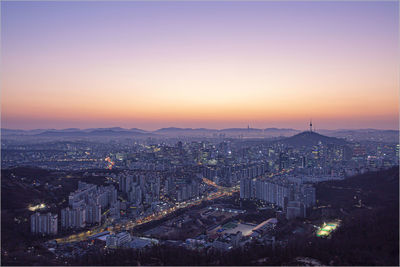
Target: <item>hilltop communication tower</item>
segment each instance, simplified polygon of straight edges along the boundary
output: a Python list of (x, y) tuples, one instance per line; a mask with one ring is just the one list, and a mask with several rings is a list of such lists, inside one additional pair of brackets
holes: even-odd
[(310, 118), (310, 124), (309, 125), (311, 134), (313, 132), (312, 129), (312, 120)]

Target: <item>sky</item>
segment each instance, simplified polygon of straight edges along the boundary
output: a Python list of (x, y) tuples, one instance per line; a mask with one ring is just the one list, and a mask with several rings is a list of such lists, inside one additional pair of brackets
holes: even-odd
[(276, 127), (307, 129), (310, 118), (318, 129), (349, 129), (360, 128), (399, 129), (399, 2), (241, 2), (13, 2), (1, 1), (1, 127), (13, 129), (119, 127), (153, 130), (164, 127), (216, 128), (243, 127), (265, 128)]

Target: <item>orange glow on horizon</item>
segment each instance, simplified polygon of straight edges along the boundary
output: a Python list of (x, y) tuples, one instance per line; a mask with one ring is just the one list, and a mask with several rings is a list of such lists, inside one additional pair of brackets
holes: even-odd
[[(29, 5), (6, 3), (2, 26), (2, 53), (1, 110), (2, 128), (33, 128), (102, 127), (109, 125), (153, 129), (171, 126), (183, 127), (228, 128), (250, 123), (256, 127), (276, 127), (295, 128), (312, 118), (319, 120), (324, 129), (349, 127), (394, 129), (399, 127), (399, 65), (398, 12), (393, 11), (392, 3), (238, 3), (227, 6), (223, 3), (133, 3), (66, 3), (61, 7), (57, 3), (45, 4), (36, 2)], [(238, 15), (243, 15), (246, 19), (238, 20)], [(104, 21), (104, 15), (109, 16), (109, 21)]]

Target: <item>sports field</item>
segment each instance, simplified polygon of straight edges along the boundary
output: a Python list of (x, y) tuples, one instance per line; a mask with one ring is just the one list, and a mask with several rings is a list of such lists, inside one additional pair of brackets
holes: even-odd
[(224, 224), (222, 227), (222, 228), (227, 229), (231, 229), (237, 227), (237, 224), (233, 222), (231, 222)]
[(320, 227), (316, 234), (319, 237), (326, 237), (330, 235), (339, 225), (339, 223), (337, 222), (330, 222), (328, 223), (324, 223), (323, 226)]
[(238, 232), (236, 231), (241, 231), (244, 236), (247, 236), (251, 234), (252, 232), (252, 230), (256, 225), (248, 223), (240, 223), (235, 221), (231, 221), (221, 226), (217, 227), (210, 232), (213, 233), (220, 233), (218, 234), (224, 233), (231, 234), (235, 234)]

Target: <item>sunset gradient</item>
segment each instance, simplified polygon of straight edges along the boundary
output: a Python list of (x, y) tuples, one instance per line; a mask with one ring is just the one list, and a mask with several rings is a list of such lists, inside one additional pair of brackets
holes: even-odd
[(260, 128), (277, 127), (305, 129), (311, 117), (319, 129), (356, 128), (398, 129), (399, 93), (399, 2), (268, 2), (1, 2), (1, 69), (1, 127), (21, 129), (44, 128), (134, 127), (152, 130), (163, 127), (196, 127), (219, 128), (252, 126)]

